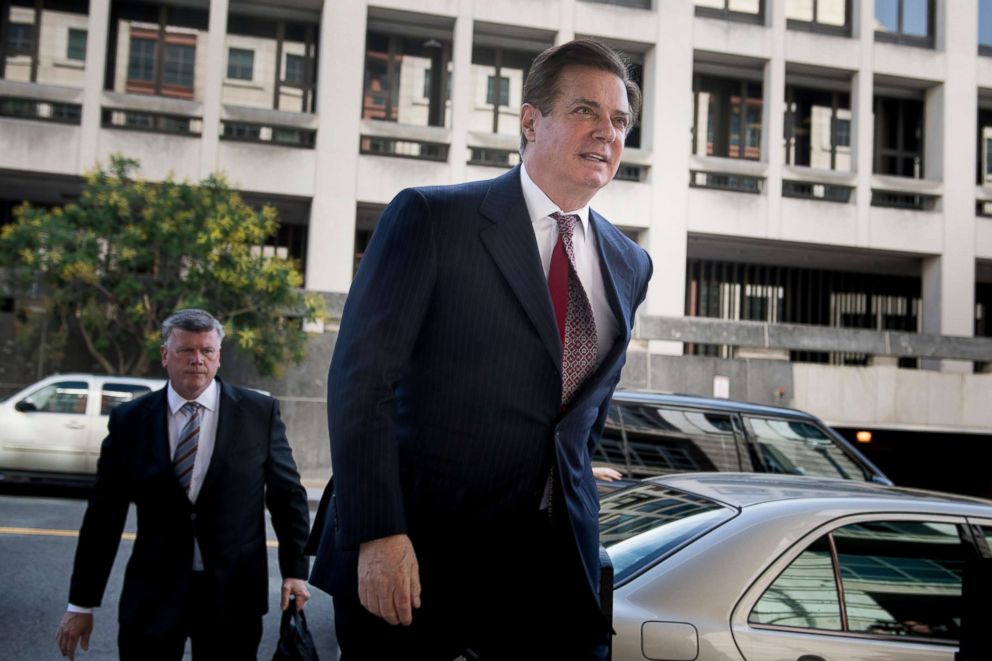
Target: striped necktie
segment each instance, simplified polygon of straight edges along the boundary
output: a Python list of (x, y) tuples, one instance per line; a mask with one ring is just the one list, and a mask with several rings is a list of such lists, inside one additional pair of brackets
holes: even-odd
[(181, 487), (188, 495), (197, 451), (201, 420), (200, 412), (203, 406), (197, 402), (187, 402), (181, 409), (188, 417), (187, 421), (179, 434), (173, 461), (174, 471)]

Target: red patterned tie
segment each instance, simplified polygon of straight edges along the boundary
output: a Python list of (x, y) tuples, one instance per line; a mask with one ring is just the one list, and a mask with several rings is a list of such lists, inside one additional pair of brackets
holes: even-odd
[(558, 224), (558, 240), (553, 251), (548, 278), (550, 292), (563, 349), (562, 358), (562, 389), (561, 402), (563, 409), (595, 367), (598, 355), (598, 343), (595, 322), (590, 302), (576, 271), (573, 238), (574, 227), (581, 221), (577, 215), (566, 215), (556, 212), (550, 215)]

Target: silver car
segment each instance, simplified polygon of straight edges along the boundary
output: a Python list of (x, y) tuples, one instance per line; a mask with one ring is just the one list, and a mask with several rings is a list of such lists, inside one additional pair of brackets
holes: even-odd
[(614, 565), (614, 661), (651, 660), (835, 661), (839, 660), (952, 661), (959, 646), (963, 608), (962, 571), (969, 558), (992, 558), (992, 502), (962, 497), (825, 478), (733, 473), (695, 473), (659, 477), (605, 494), (601, 500), (601, 539)]
[(117, 377), (76, 373), (50, 376), (12, 395), (0, 403), (0, 474), (3, 478), (22, 477), (82, 476), (89, 480), (95, 474), (101, 443), (106, 435), (109, 412), (113, 407), (164, 386), (165, 380), (130, 377)]

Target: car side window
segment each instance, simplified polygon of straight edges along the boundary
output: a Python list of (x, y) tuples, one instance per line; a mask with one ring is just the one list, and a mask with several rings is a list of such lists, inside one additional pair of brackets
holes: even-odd
[(740, 471), (741, 467), (731, 414), (661, 407), (642, 403), (614, 402), (610, 405), (607, 421), (599, 444), (594, 450), (592, 460), (610, 464), (635, 476), (645, 476), (687, 471)]
[(823, 536), (811, 545), (782, 572), (757, 603), (749, 616), (749, 623), (758, 624), (838, 631), (842, 629), (840, 604), (828, 536)]
[(51, 384), (33, 393), (24, 399), (21, 403), (28, 405), (26, 409), (35, 412), (58, 413), (70, 413), (85, 414), (88, 396), (88, 384), (83, 381), (64, 381)]
[(917, 521), (882, 521), (851, 524), (837, 529), (815, 541), (780, 574), (755, 605), (747, 620), (752, 624), (768, 625), (891, 636), (956, 640), (959, 636), (962, 608), (961, 597), (962, 573), (968, 549), (955, 524)]
[(844, 600), (850, 631), (899, 636), (917, 636), (945, 639), (958, 639), (962, 612), (961, 591), (966, 549), (955, 524), (903, 521), (899, 522), (872, 522), (846, 526), (833, 532), (845, 596)]
[(757, 445), (758, 463), (763, 463), (767, 472), (862, 480), (868, 479), (864, 471), (842, 448), (839, 444), (815, 424), (801, 421), (745, 415), (744, 419)]
[(113, 408), (122, 403), (130, 401), (150, 392), (150, 387), (136, 384), (104, 383), (101, 394), (101, 415), (108, 415)]

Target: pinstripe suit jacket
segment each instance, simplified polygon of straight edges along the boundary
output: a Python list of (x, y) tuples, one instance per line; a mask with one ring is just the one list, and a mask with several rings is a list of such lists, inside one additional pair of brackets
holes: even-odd
[(608, 402), (618, 381), (637, 307), (644, 298), (652, 267), (647, 253), (595, 212), (590, 212), (591, 227), (596, 234), (606, 293), (622, 334), (563, 414), (560, 410), (562, 348), (532, 225), (521, 190), (519, 167), (496, 179), (451, 186), (403, 190), (386, 208), (362, 261), (346, 303), (329, 373), (328, 410), (334, 480), (324, 523), (319, 513), (311, 548), (319, 545), (310, 582), (334, 594), (335, 587), (349, 583), (354, 568), (347, 553), (361, 542), (403, 532), (439, 519), (455, 527), (511, 528), (516, 517), (537, 510), (552, 461), (556, 462), (574, 537), (591, 591), (598, 586), (598, 499), (590, 468), (589, 448), (604, 425)]

